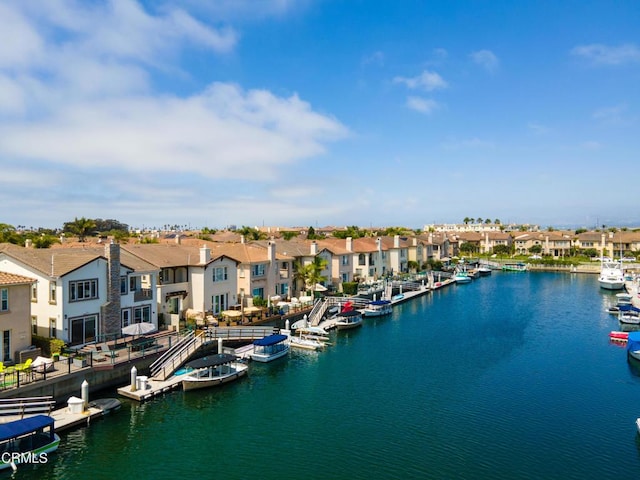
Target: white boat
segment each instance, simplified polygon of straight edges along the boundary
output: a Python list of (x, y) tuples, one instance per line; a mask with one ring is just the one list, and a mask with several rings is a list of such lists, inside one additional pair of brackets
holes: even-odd
[(640, 332), (636, 331), (632, 332), (629, 332), (627, 339), (627, 354), (629, 359), (634, 359), (640, 362)]
[(454, 282), (462, 284), (469, 283), (472, 281), (472, 277), (470, 277), (467, 271), (461, 270), (456, 273), (453, 278)]
[(338, 330), (343, 330), (355, 328), (361, 326), (363, 321), (361, 312), (354, 310), (350, 310), (345, 312), (342, 312), (335, 317), (336, 320), (335, 325)]
[(54, 429), (54, 418), (47, 415), (37, 415), (19, 420), (0, 424), (0, 469), (11, 468), (16, 471), (18, 463), (46, 463), (50, 452), (57, 450), (60, 440)]
[(290, 347), (288, 335), (278, 334), (273, 334), (253, 342), (254, 349), (250, 356), (252, 360), (265, 363), (287, 355)]
[(616, 296), (617, 302), (617, 306), (624, 305), (631, 305), (632, 303), (632, 295), (628, 293), (624, 292), (625, 293), (617, 293)]
[(602, 261), (601, 270), (598, 280), (601, 288), (609, 290), (620, 290), (624, 288), (625, 282), (624, 273), (622, 265), (622, 262), (606, 261)]
[(491, 268), (486, 265), (482, 264), (484, 265), (480, 265), (477, 270), (480, 276), (487, 276), (491, 275), (492, 271)]
[(639, 434), (640, 432), (640, 418), (637, 418), (636, 421), (636, 426)]
[(391, 300), (375, 300), (368, 303), (367, 305), (362, 311), (363, 316), (368, 317), (382, 316), (384, 315), (391, 314), (393, 309)]
[(238, 357), (225, 353), (208, 356), (188, 362), (184, 367), (194, 370), (182, 379), (182, 386), (185, 391), (215, 386), (233, 381), (245, 375), (248, 370), (248, 366), (237, 361)]
[(297, 336), (290, 337), (290, 343), (291, 347), (309, 350), (318, 350), (323, 348), (326, 346), (326, 342), (317, 338), (316, 336), (308, 336), (304, 334), (301, 334)]

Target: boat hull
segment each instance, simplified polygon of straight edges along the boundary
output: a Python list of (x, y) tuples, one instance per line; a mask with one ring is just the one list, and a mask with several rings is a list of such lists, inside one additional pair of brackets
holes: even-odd
[(361, 326), (362, 326), (362, 320), (357, 320), (359, 321), (349, 322), (337, 322), (335, 327), (339, 330), (347, 330), (357, 328)]
[(182, 380), (183, 389), (186, 391), (213, 387), (234, 381), (246, 375), (248, 368), (245, 366), (241, 366), (245, 368), (239, 368), (234, 372), (223, 375), (211, 377), (198, 377), (189, 375)]
[(599, 279), (599, 284), (602, 289), (611, 290), (620, 290), (624, 288), (624, 280), (613, 280)]
[[(24, 454), (26, 459), (30, 455), (32, 459), (40, 457), (41, 455), (50, 453), (55, 451), (58, 449), (60, 441), (60, 437), (54, 433), (54, 440), (47, 444), (32, 450), (28, 452), (19, 452)], [(12, 462), (6, 462), (0, 460), (0, 471), (8, 468), (13, 468)], [(13, 462), (15, 466), (16, 465), (22, 463), (18, 460)]]
[(251, 353), (250, 358), (254, 361), (265, 363), (275, 360), (284, 356), (288, 354), (289, 349), (288, 347), (278, 352), (269, 354), (257, 353)]

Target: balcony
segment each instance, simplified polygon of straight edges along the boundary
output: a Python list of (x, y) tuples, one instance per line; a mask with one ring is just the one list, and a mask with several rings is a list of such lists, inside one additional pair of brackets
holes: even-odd
[(152, 294), (152, 290), (150, 289), (141, 289), (134, 292), (134, 301), (137, 302), (141, 302), (147, 300), (151, 300), (153, 296)]

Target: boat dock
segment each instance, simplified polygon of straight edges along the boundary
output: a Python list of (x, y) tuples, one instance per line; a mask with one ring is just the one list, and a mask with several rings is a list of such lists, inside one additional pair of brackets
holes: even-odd
[(159, 395), (181, 387), (182, 378), (187, 375), (185, 372), (184, 374), (174, 375), (164, 380), (158, 380), (144, 376), (138, 376), (136, 380), (136, 388), (132, 389), (131, 384), (117, 389), (118, 394), (131, 399), (141, 402), (145, 401)]

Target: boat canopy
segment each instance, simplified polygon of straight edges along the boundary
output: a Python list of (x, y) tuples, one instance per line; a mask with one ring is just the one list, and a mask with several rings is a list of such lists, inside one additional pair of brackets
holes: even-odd
[(371, 305), (378, 306), (390, 304), (392, 302), (389, 300), (375, 300), (377, 301), (372, 301), (368, 303)]
[(632, 332), (629, 332), (628, 337), (627, 350), (630, 351), (636, 351), (640, 350), (640, 331), (636, 331)]
[(349, 317), (360, 316), (361, 314), (362, 313), (356, 310), (351, 310), (349, 311), (340, 313), (340, 314), (337, 315), (340, 317)]
[(0, 443), (35, 431), (54, 426), (54, 420), (52, 417), (45, 415), (37, 415), (35, 416), (10, 422), (4, 424), (0, 424)]
[(254, 341), (253, 344), (259, 346), (268, 346), (276, 344), (286, 340), (287, 340), (288, 336), (280, 334), (273, 334), (260, 339)]
[(218, 354), (207, 356), (188, 362), (185, 367), (196, 369), (219, 366), (237, 360), (237, 356), (230, 354), (224, 354)]
[(640, 308), (634, 306), (630, 304), (621, 304), (623, 305), (618, 305), (619, 310), (622, 311), (626, 312), (628, 311), (633, 312), (640, 313)]

